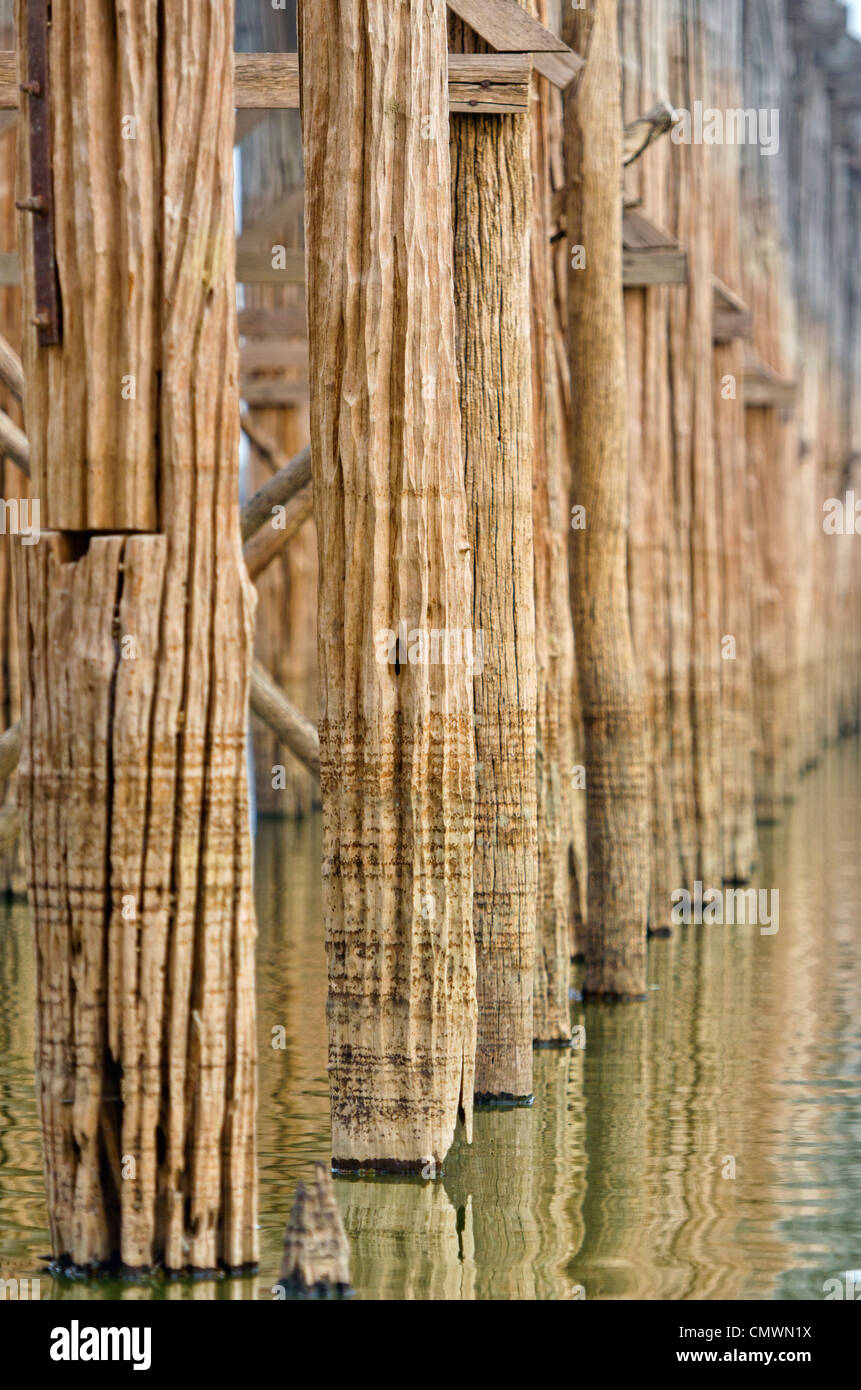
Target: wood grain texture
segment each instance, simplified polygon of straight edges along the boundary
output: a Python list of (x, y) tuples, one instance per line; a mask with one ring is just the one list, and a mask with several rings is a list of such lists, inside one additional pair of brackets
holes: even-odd
[[(747, 881), (759, 857), (754, 808), (753, 752), (754, 748), (752, 597), (755, 579), (753, 539), (749, 524), (744, 411), (745, 403), (744, 334), (752, 329), (752, 316), (740, 296), (743, 254), (741, 234), (741, 163), (739, 146), (726, 143), (711, 150), (712, 285), (714, 459), (718, 515), (719, 635), (722, 646), (728, 636), (734, 640), (734, 656), (720, 661), (720, 783), (721, 875), (725, 881)], [(712, 104), (719, 109), (738, 109), (742, 104), (741, 84), (744, 61), (742, 42), (743, 5), (740, 0), (720, 0), (706, 12), (706, 57)]]
[[(64, 317), (63, 341), (57, 348), (39, 349), (31, 319), (36, 312), (32, 255), (32, 215), (20, 212), (18, 240), (24, 286), (23, 356), (27, 381), (26, 412), (31, 451), (34, 493), (41, 498), (45, 528), (154, 531), (157, 527), (156, 477), (151, 464), (157, 448), (158, 268), (160, 229), (157, 184), (160, 140), (157, 107), (157, 6), (153, 0), (134, 6), (102, 0), (83, 9), (61, 3), (54, 8), (49, 40), (50, 108), (57, 264)], [(29, 119), (25, 108), (18, 124), (19, 198), (29, 194)], [(18, 42), (19, 81), (26, 81), (26, 44)]]
[[(0, 288), (0, 331), (4, 335), (0, 350), (2, 382), (0, 389), (0, 448), (8, 451), (0, 466), (3, 500), (28, 497), (29, 448), (20, 428), (22, 420), (23, 372), (18, 353), (21, 331), (21, 294), (17, 287)], [(0, 717), (5, 727), (20, 719), (19, 648), (12, 574), (11, 544), (4, 540), (0, 552)], [(16, 136), (13, 129), (0, 132), (0, 248), (13, 248), (15, 244), (17, 217), (14, 205), (16, 194)], [(14, 775), (2, 791), (7, 815), (7, 846), (0, 856), (0, 889), (20, 898), (27, 891), (21, 847), (13, 839), (16, 793)]]
[(644, 699), (631, 639), (627, 572), (628, 484), (625, 341), (622, 287), (622, 214), (621, 185), (622, 112), (617, 0), (598, 0), (590, 12), (571, 12), (564, 31), (589, 58), (575, 93), (566, 100), (566, 153), (569, 189), (567, 219), (569, 242), (586, 248), (586, 266), (569, 272), (568, 294), (572, 403), (572, 489), (585, 514), (585, 528), (570, 532), (575, 636), (584, 736), (587, 804), (588, 882), (584, 993), (631, 999), (645, 993), (646, 939), (649, 882), (648, 805)]
[(378, 635), (401, 630), (469, 635), (472, 623), (472, 562), (463, 474), (456, 368), (446, 57), (446, 15), (443, 0), (410, 0), (394, 8), (380, 0), (322, 0), (301, 10), (300, 43), (305, 164), (314, 491), (320, 561), (319, 646), (323, 714), (320, 729), (324, 828), (324, 905), (329, 961), (329, 1062), (335, 1163), (346, 1166), (418, 1169), (441, 1162), (452, 1141), (459, 1106), (470, 1132), (475, 1044), (475, 950), (472, 929), (472, 851), (475, 766), (471, 664), (429, 659), (420, 639), (411, 662), (404, 644), (391, 663)]
[(322, 1163), (315, 1164), (314, 1178), (307, 1186), (300, 1182), (297, 1186), (293, 1208), (285, 1231), (280, 1280), (286, 1291), (296, 1296), (345, 1296), (350, 1290), (350, 1247), (337, 1199), (331, 1174)]
[[(473, 918), (476, 946), (478, 1026), (475, 1071), (476, 1099), (522, 1099), (532, 1094), (533, 984), (538, 877), (536, 759), (537, 674), (535, 655), (535, 609), (532, 543), (532, 422), (530, 310), (531, 150), (528, 118), (497, 116), (482, 119), (452, 116), (451, 125), (455, 295), (463, 451), (473, 564), (473, 629), (483, 636), (482, 669), (475, 676), (476, 807)], [(482, 44), (460, 20), (450, 19), (450, 46), (469, 51)]]
[(450, 9), (497, 52), (531, 52), (535, 69), (559, 87), (567, 87), (582, 67), (583, 59), (571, 50), (536, 17), (536, 11), (531, 2), (522, 6), (515, 0), (451, 0)]
[[(38, 1005), (40, 1095), (53, 1249), (58, 1261), (80, 1267), (240, 1269), (256, 1262), (254, 939), (245, 749), (254, 599), (241, 559), (238, 519), (238, 379), (232, 190), (232, 6), (174, 8), (101, 1), (78, 29), (78, 8), (55, 2), (52, 47), (54, 98), (70, 124), (60, 137), (63, 158), (86, 159), (90, 180), (54, 169), (67, 284), (82, 318), (62, 348), (25, 353), (26, 401), (43, 450), (42, 500), (78, 524), (16, 551), (24, 697), (21, 791), (28, 855), (28, 883), (40, 961)], [(158, 534), (91, 535), (78, 529), (108, 506), (108, 477), (84, 447), (54, 456), (57, 440), (96, 402), (108, 440), (125, 440), (140, 484), (125, 497), (159, 499)], [(110, 368), (101, 351), (132, 332), (145, 429), (130, 422), (125, 403), (97, 374)], [(116, 143), (117, 111), (137, 112), (139, 164), (133, 173)], [(73, 361), (69, 351), (83, 325), (104, 327), (107, 341)], [(74, 50), (92, 82), (91, 103), (80, 99), (80, 74), (65, 61)], [(123, 35), (119, 72), (107, 41)], [(25, 297), (32, 292), (32, 269), (25, 261)], [(115, 293), (118, 276), (135, 311)]]
[[(567, 1044), (571, 1037), (569, 1000), (570, 958), (568, 848), (571, 837), (570, 772), (573, 761), (571, 711), (573, 680), (573, 635), (568, 594), (567, 531), (568, 523), (560, 387), (554, 350), (552, 314), (552, 250), (549, 239), (552, 194), (550, 89), (545, 77), (536, 77), (532, 122), (533, 215), (531, 267), (533, 438), (533, 534), (535, 561), (536, 653), (538, 675), (537, 760), (539, 860), (539, 896), (534, 993), (534, 1037), (541, 1044)], [(546, 19), (545, 0), (530, 0), (530, 12)]]

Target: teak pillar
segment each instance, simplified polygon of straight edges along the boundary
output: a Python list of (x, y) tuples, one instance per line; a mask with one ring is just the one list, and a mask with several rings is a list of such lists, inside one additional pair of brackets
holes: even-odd
[[(530, 238), (531, 180), (529, 117), (512, 115), (451, 115), (451, 136), (456, 300), (464, 460), (474, 578), (473, 627), (482, 634), (482, 663), (475, 675), (476, 819), (473, 922), (476, 941), (478, 1028), (475, 1083), (476, 1101), (522, 1100), (532, 1094), (533, 988), (537, 894), (536, 698), (534, 571), (532, 549), (532, 420), (530, 329)], [(488, 49), (461, 20), (450, 19), (452, 51), (485, 53)]]
[[(572, 700), (573, 692), (573, 645), (566, 536), (568, 530), (561, 403), (553, 340), (553, 249), (550, 242), (552, 223), (550, 83), (535, 73), (530, 121), (533, 182), (531, 279), (532, 398), (533, 404), (533, 531), (535, 566), (536, 655), (538, 674), (537, 763), (539, 881), (534, 984), (533, 1023), (534, 1041), (540, 1045), (567, 1046), (571, 1040), (569, 991), (571, 954), (569, 852), (573, 830), (570, 783), (573, 758)], [(524, 8), (543, 22), (548, 18), (547, 0), (525, 0)]]
[(568, 281), (569, 339), (572, 392), (572, 481), (578, 504), (585, 506), (585, 528), (571, 532), (575, 637), (584, 729), (588, 830), (588, 908), (584, 993), (627, 999), (643, 995), (646, 985), (646, 930), (649, 878), (649, 843), (644, 703), (631, 638), (626, 562), (628, 477), (625, 334), (622, 282), (622, 112), (616, 0), (597, 0), (590, 11), (568, 13), (568, 41), (588, 59), (577, 85), (570, 88), (566, 99), (567, 221), (569, 245), (585, 247), (585, 267), (570, 266)]
[[(47, 36), (48, 90), (22, 98), (18, 183), (22, 200), (31, 195), (30, 123), (40, 112), (48, 118), (62, 333), (58, 345), (41, 346), (34, 326), (25, 332), (26, 418), (45, 531), (38, 546), (16, 546), (24, 730), (19, 782), (38, 964), (37, 1076), (54, 1256), (61, 1266), (188, 1269), (245, 1268), (256, 1262), (254, 945), (245, 749), (254, 601), (241, 556), (238, 519), (238, 377), (233, 224), (233, 4), (101, 1), (83, 16), (73, 0), (54, 0)], [(45, 269), (34, 264), (32, 212), (22, 212), (19, 227), (26, 324), (37, 314)], [(19, 80), (27, 82), (29, 4), (20, 0), (17, 16)]]
[(314, 0), (300, 9), (300, 64), (306, 187), (306, 239), (314, 498), (320, 560), (319, 631), (324, 908), (329, 962), (329, 1055), (335, 1166), (434, 1171), (452, 1142), (459, 1104), (471, 1125), (476, 1024), (472, 893), (474, 778), (472, 561), (463, 472), (455, 338), (445, 0)]

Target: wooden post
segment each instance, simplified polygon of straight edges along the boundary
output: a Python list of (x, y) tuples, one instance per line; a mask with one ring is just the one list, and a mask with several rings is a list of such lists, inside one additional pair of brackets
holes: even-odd
[[(473, 628), (482, 634), (482, 664), (475, 676), (476, 816), (473, 923), (476, 941), (478, 1027), (475, 1083), (476, 1101), (523, 1099), (532, 1095), (533, 981), (537, 895), (536, 693), (534, 576), (532, 550), (532, 422), (530, 330), (530, 133), (528, 116), (451, 115), (451, 134), (456, 303), (463, 448), (473, 561)], [(450, 19), (452, 51), (485, 52), (486, 47), (461, 20)]]
[[(712, 373), (714, 408), (714, 454), (719, 525), (720, 598), (719, 617), (721, 712), (720, 769), (721, 878), (725, 881), (747, 881), (758, 857), (753, 788), (753, 665), (751, 603), (755, 571), (748, 514), (744, 394), (744, 339), (736, 336), (715, 342)], [(740, 219), (741, 167), (739, 146), (727, 143), (707, 150), (711, 170), (712, 252), (717, 276), (736, 293), (740, 292), (743, 260)], [(709, 76), (713, 94), (711, 105), (725, 111), (742, 108), (741, 75), (743, 69), (742, 0), (719, 0), (713, 11), (719, 22), (707, 25)]]
[[(20, 717), (20, 696), (18, 640), (12, 579), (11, 545), (4, 541), (0, 550), (0, 720), (6, 729)], [(0, 125), (0, 253), (14, 253), (16, 241), (15, 182), (16, 154), (16, 132)], [(14, 349), (20, 346), (21, 314), (21, 293), (18, 287), (5, 287), (0, 290), (0, 333)], [(0, 894), (23, 895), (26, 884), (19, 844), (13, 839), (6, 850), (0, 854)], [(8, 455), (0, 464), (0, 480), (3, 500), (29, 496), (27, 478)], [(14, 47), (11, 0), (5, 0), (0, 7), (0, 44), (5, 49)], [(0, 389), (0, 408), (18, 426), (21, 422), (21, 408), (15, 392), (5, 384)], [(0, 787), (0, 793), (7, 819), (14, 815), (17, 796), (14, 778)], [(0, 120), (8, 119), (8, 113), (2, 113)]]
[(588, 827), (588, 912), (584, 990), (589, 994), (628, 998), (641, 996), (645, 989), (645, 947), (649, 872), (644, 704), (631, 641), (626, 564), (628, 483), (625, 342), (622, 285), (622, 119), (616, 0), (597, 0), (590, 12), (568, 11), (570, 42), (589, 59), (575, 91), (570, 87), (566, 101), (567, 221), (569, 245), (585, 247), (585, 267), (569, 269), (568, 291), (572, 408), (572, 479), (578, 503), (585, 507), (585, 529), (571, 531), (575, 636), (584, 728)]
[[(573, 752), (572, 706), (573, 647), (566, 537), (568, 524), (561, 406), (553, 343), (550, 152), (550, 87), (546, 77), (535, 75), (531, 122), (533, 187), (532, 256), (533, 520), (535, 575), (536, 654), (538, 673), (537, 755), (539, 887), (534, 994), (534, 1039), (542, 1045), (567, 1045), (571, 1038), (569, 993), (571, 944), (568, 853), (572, 835), (570, 780)], [(542, 20), (547, 18), (546, 0), (526, 0), (525, 9)]]
[(471, 1130), (476, 1018), (472, 891), (474, 775), (472, 628), (472, 560), (464, 485), (456, 366), (445, 8), (444, 0), (409, 0), (395, 7), (380, 0), (315, 0), (300, 9), (300, 62), (306, 189), (306, 229), (313, 477), (320, 565), (319, 652), (323, 713), (320, 725), (324, 898), (329, 964), (329, 1052), (334, 1162), (338, 1167), (434, 1171), (452, 1142), (459, 1105)]
[[(254, 949), (245, 750), (254, 597), (242, 564), (238, 518), (238, 376), (233, 234), (233, 6), (104, 3), (99, 23), (84, 24), (72, 0), (54, 0), (47, 42), (48, 92), (23, 98), (19, 152), (19, 196), (29, 197), (32, 102), (48, 102), (62, 338), (58, 346), (40, 347), (34, 326), (25, 333), (26, 409), (37, 494), (49, 529), (38, 545), (15, 547), (23, 694), (23, 745), (19, 779), (38, 960), (37, 1069), (53, 1251), (60, 1266), (190, 1269), (245, 1268), (256, 1263)], [(26, 324), (38, 313), (31, 212), (19, 222)], [(29, 0), (20, 0), (17, 15), (19, 80), (27, 82)]]

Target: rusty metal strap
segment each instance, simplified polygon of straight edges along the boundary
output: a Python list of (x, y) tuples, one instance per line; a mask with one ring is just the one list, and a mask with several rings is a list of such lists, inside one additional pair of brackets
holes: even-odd
[(33, 321), (38, 330), (38, 341), (41, 347), (59, 344), (62, 338), (61, 307), (55, 250), (48, 73), (48, 0), (29, 0), (27, 8), (27, 80), (20, 85), (28, 100), (30, 159), (30, 195), (15, 204), (22, 210), (32, 214), (36, 314)]

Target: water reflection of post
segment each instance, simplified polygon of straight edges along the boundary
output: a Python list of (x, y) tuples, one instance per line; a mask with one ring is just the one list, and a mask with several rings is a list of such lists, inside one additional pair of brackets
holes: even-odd
[(473, 1152), (458, 1144), (449, 1156), (444, 1181), (450, 1200), (459, 1212), (471, 1213), (472, 1254), (475, 1298), (512, 1300), (569, 1298), (571, 1292), (570, 1263), (582, 1240), (581, 1202), (583, 1185), (582, 1126), (578, 1116), (582, 1082), (582, 1053), (542, 1050), (535, 1053), (534, 1078), (535, 1105), (531, 1110), (477, 1112)]

